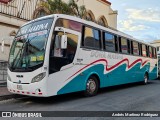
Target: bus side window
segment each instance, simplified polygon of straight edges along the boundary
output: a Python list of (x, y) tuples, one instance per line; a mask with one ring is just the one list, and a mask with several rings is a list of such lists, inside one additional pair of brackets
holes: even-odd
[(155, 58), (157, 58), (157, 49), (155, 47), (154, 50)]
[(133, 55), (139, 55), (139, 47), (138, 42), (134, 42), (133, 40), (132, 44), (133, 48)]
[(149, 57), (152, 58), (153, 56), (152, 48), (150, 46), (149, 48)]
[(100, 31), (89, 27), (85, 27), (84, 32), (84, 39), (82, 45), (85, 47), (99, 49), (101, 48), (101, 42), (100, 35)]
[(105, 48), (106, 51), (113, 52), (118, 51), (118, 45), (116, 41), (117, 40), (117, 36), (107, 32), (104, 32), (103, 34), (104, 38), (104, 42)]
[(128, 54), (128, 44), (127, 39), (126, 39), (122, 37), (120, 39), (120, 52), (127, 54)]
[(142, 44), (142, 55), (143, 57), (147, 57), (147, 50), (146, 47), (147, 49), (146, 45)]

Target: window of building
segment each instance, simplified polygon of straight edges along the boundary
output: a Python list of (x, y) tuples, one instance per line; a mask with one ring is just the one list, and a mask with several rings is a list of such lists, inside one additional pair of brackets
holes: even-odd
[(117, 45), (116, 38), (118, 38), (114, 35), (110, 33), (106, 32), (104, 34), (104, 42), (105, 48), (107, 51), (111, 51), (112, 52), (117, 51), (118, 46)]
[(94, 23), (95, 19), (94, 14), (90, 11), (89, 10), (86, 14), (85, 19), (89, 21), (93, 21)]
[(105, 27), (108, 26), (107, 21), (104, 16), (100, 17), (98, 20), (98, 24)]
[(86, 47), (95, 48), (96, 49), (100, 49), (100, 45), (101, 47), (100, 42), (100, 31), (89, 27), (85, 27), (84, 34), (84, 40), (82, 45)]
[(41, 9), (37, 14), (37, 18), (42, 17), (47, 15), (45, 11), (46, 10)]
[(133, 55), (139, 55), (139, 46), (138, 42), (136, 42), (132, 41), (132, 51)]

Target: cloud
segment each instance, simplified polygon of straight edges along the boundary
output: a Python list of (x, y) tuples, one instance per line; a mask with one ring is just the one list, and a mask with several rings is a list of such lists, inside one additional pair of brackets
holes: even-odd
[(146, 9), (126, 9), (126, 11), (127, 11), (129, 16), (127, 17), (130, 19), (140, 20), (152, 22), (160, 22), (160, 9), (158, 8), (150, 8)]
[(123, 20), (119, 21), (119, 29), (122, 31), (139, 31), (149, 29), (150, 27), (143, 25), (132, 22), (134, 21), (130, 19), (127, 20)]

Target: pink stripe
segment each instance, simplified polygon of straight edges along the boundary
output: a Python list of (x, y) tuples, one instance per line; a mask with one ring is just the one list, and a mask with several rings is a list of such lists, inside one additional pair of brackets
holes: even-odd
[(107, 64), (108, 66), (108, 61), (105, 59), (100, 59), (93, 62), (87, 65), (79, 70), (67, 79), (66, 81), (70, 79), (72, 77), (80, 72), (84, 69), (88, 67), (89, 66), (90, 66), (95, 63), (101, 62), (105, 62), (106, 64), (106, 71), (109, 71), (115, 68), (124, 62), (127, 61), (128, 66), (127, 66), (129, 70), (132, 66), (133, 66), (139, 62), (141, 62), (143, 67), (149, 60), (144, 61), (142, 64), (142, 59), (138, 59), (131, 64), (129, 66), (129, 61), (126, 57), (126, 59), (124, 59), (113, 66), (109, 68), (108, 68)]

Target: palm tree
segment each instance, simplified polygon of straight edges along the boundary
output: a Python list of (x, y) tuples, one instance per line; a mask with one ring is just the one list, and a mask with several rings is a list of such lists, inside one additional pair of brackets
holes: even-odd
[(86, 11), (86, 9), (84, 5), (82, 6), (78, 6), (74, 0), (71, 0), (67, 3), (66, 3), (61, 0), (48, 0), (47, 2), (43, 2), (42, 1), (41, 6), (43, 6), (49, 10), (51, 14), (57, 14), (57, 13), (61, 14), (65, 14), (70, 15), (77, 16), (81, 18), (84, 18)]
[(84, 18), (86, 14), (86, 9), (84, 5), (80, 6), (78, 6), (74, 0), (70, 0), (68, 4), (68, 6), (70, 6), (71, 7), (74, 14), (75, 15), (81, 18)]
[(68, 4), (64, 2), (61, 0), (48, 0), (48, 4), (47, 2), (48, 6), (45, 7), (49, 7), (48, 8), (52, 14), (56, 13), (63, 14), (69, 14), (73, 15), (73, 13), (71, 9), (68, 5)]

